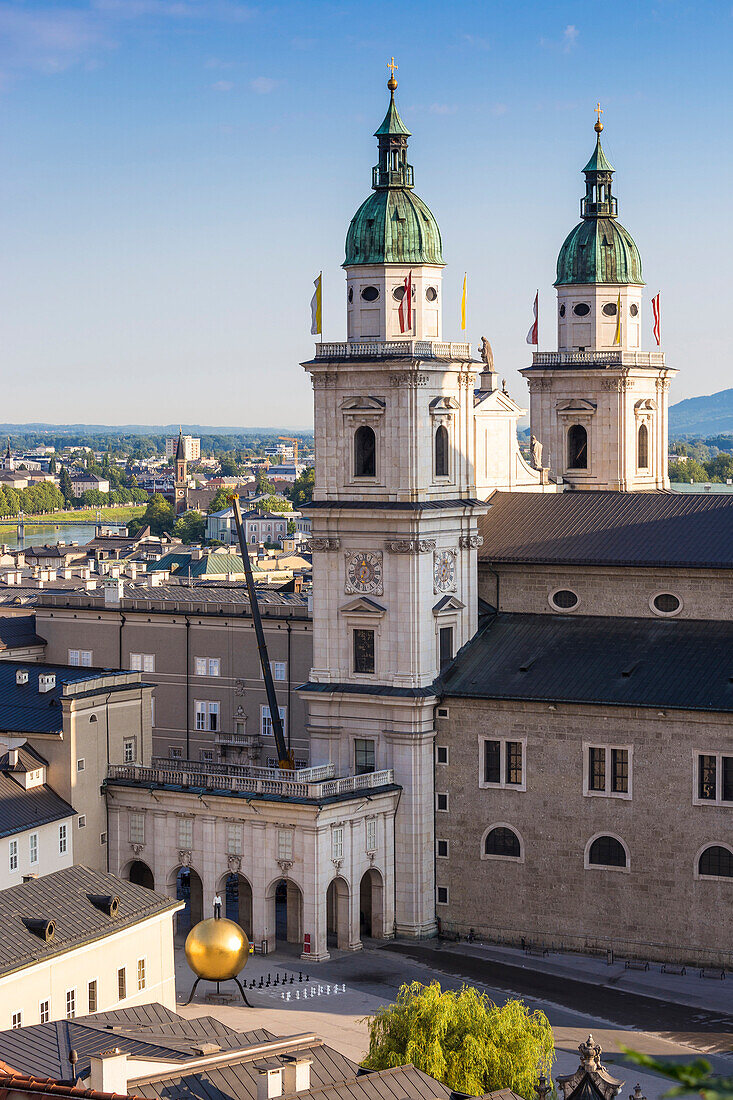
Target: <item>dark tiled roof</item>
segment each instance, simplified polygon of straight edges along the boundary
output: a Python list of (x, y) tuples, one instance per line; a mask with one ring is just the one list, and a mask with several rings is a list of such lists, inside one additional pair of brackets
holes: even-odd
[[(142, 682), (139, 674), (101, 669), (9, 661), (0, 661), (0, 730), (17, 731), (23, 733), (46, 733), (59, 732), (63, 727), (61, 700), (64, 695), (70, 693), (64, 689), (89, 683), (89, 691), (73, 691), (76, 698), (93, 692), (126, 690), (131, 686), (136, 687)], [(39, 692), (39, 676), (46, 673), (55, 673), (56, 682), (53, 688), (43, 693)], [(25, 669), (28, 673), (28, 683), (16, 684), (16, 674), (19, 669)]]
[(728, 712), (733, 711), (733, 622), (499, 613), (461, 650), (443, 677), (443, 696), (653, 707)]
[[(0, 975), (31, 965), (40, 960), (54, 957), (138, 923), (157, 914), (175, 910), (180, 904), (170, 898), (112, 875), (79, 865), (75, 865), (0, 891)], [(40, 918), (56, 921), (55, 937), (48, 943), (27, 928), (23, 918)], [(113, 918), (91, 902), (90, 895), (116, 896), (120, 898), (119, 914)]]
[(36, 634), (36, 620), (34, 614), (18, 616), (6, 615), (0, 616), (0, 650), (7, 650), (20, 647), (45, 645), (45, 640)]
[(27, 790), (9, 774), (0, 774), (0, 838), (77, 815), (75, 809), (59, 796), (47, 785), (38, 785)]
[(479, 530), (484, 540), (478, 559), (496, 562), (657, 566), (702, 568), (733, 568), (733, 497), (667, 493), (571, 492), (557, 494), (510, 493), (496, 492), (491, 496), (489, 513), (479, 518)]
[(26, 743), (18, 747), (17, 752), (17, 759), (13, 765), (10, 761), (10, 753), (6, 752), (0, 756), (0, 771), (5, 772), (15, 772), (20, 773), (37, 770), (39, 766), (44, 767), (48, 767), (48, 761), (41, 756), (30, 744)]

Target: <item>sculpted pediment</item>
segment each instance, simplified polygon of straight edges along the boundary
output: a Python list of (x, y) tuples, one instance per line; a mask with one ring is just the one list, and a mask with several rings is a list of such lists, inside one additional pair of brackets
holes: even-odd
[(345, 412), (357, 413), (361, 412), (371, 414), (384, 412), (386, 403), (385, 400), (375, 396), (367, 395), (361, 395), (344, 398), (341, 403), (341, 410)]
[(377, 616), (382, 616), (386, 611), (386, 607), (374, 600), (368, 597), (362, 596), (340, 607), (340, 614), (365, 614)]

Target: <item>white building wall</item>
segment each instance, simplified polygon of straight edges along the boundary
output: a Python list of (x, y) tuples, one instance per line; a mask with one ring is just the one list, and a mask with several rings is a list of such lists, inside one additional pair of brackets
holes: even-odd
[[(73, 849), (75, 816), (70, 816), (60, 820), (16, 833), (0, 840), (0, 890), (20, 884), (25, 875), (33, 874), (39, 877), (73, 865)], [(31, 864), (31, 838), (34, 834), (38, 839), (38, 861)], [(17, 844), (17, 868), (12, 871), (10, 865), (11, 847), (13, 843)], [(59, 839), (61, 825), (66, 827), (66, 853), (61, 853)]]

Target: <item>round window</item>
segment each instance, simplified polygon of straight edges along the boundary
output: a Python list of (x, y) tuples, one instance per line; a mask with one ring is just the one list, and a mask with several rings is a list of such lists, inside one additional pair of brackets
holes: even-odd
[(349, 287), (348, 292), (348, 299), (349, 303), (353, 303), (353, 287)]
[(551, 604), (556, 608), (562, 610), (569, 610), (577, 606), (579, 601), (578, 595), (571, 590), (564, 589), (553, 593), (550, 599)]
[(602, 306), (603, 312), (606, 316), (615, 316), (617, 313), (617, 303), (607, 303)]
[(566, 312), (566, 309), (565, 304), (561, 304), (559, 308), (559, 313), (560, 317), (564, 317)]
[(438, 295), (437, 289), (431, 286), (426, 289), (426, 299), (430, 302), (436, 302)]
[(629, 312), (631, 316), (635, 317), (638, 315), (639, 309), (638, 305), (636, 303), (632, 303), (629, 308)]
[(362, 289), (361, 294), (362, 299), (369, 302), (377, 300), (379, 296), (379, 289), (374, 286), (367, 286)]
[(681, 602), (679, 598), (673, 594), (669, 593), (660, 593), (654, 597), (652, 602), (655, 610), (660, 613), (668, 615), (673, 614), (679, 610), (681, 606)]
[(405, 292), (404, 286), (397, 286), (393, 289), (392, 293), (395, 300), (400, 301), (403, 299)]
[(586, 303), (579, 303), (574, 306), (573, 311), (577, 316), (587, 316), (590, 312), (590, 306)]

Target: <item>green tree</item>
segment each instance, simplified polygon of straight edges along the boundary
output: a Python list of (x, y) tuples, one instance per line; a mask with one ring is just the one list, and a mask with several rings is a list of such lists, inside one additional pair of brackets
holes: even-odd
[(52, 474), (56, 474), (57, 470), (57, 466), (55, 458), (53, 456), (50, 458), (48, 470)]
[(276, 495), (277, 491), (273, 483), (268, 478), (266, 473), (263, 469), (259, 469), (255, 475), (255, 489), (256, 495), (263, 494)]
[(195, 511), (189, 511), (180, 516), (175, 523), (173, 530), (174, 537), (181, 539), (185, 543), (202, 542), (205, 536), (206, 517), (200, 513)]
[(152, 534), (157, 535), (172, 531), (175, 521), (175, 516), (173, 508), (160, 493), (155, 493), (150, 499), (144, 514), (139, 520), (133, 520), (128, 524), (128, 528), (132, 534), (136, 534), (145, 527), (149, 526)]
[(67, 467), (65, 466), (61, 468), (60, 477), (60, 489), (65, 501), (68, 503), (73, 499), (73, 493), (70, 475)]
[(284, 498), (277, 495), (270, 495), (257, 502), (257, 507), (264, 512), (285, 512), (292, 511), (292, 503)]
[(295, 533), (296, 529), (296, 524), (294, 520), (287, 520), (287, 534), (291, 534)]
[(688, 458), (684, 461), (680, 462), (670, 462), (669, 467), (669, 475), (671, 481), (684, 482), (706, 482), (710, 480), (707, 470), (695, 458)]
[(207, 510), (209, 514), (227, 509), (231, 506), (229, 498), (232, 494), (232, 488), (225, 486), (218, 489), (214, 495), (209, 505)]
[(725, 1078), (713, 1075), (711, 1064), (705, 1059), (699, 1058), (687, 1063), (679, 1063), (659, 1060), (621, 1045), (620, 1049), (633, 1062), (677, 1083), (675, 1087), (668, 1090), (663, 1096), (672, 1097), (696, 1093), (706, 1100), (733, 1100), (733, 1078)]
[(531, 1097), (538, 1073), (549, 1076), (554, 1058), (554, 1041), (550, 1024), (545, 1014), (538, 1010), (532, 1012), (519, 1000), (510, 1000), (500, 1007), (472, 987), (464, 986), (458, 991), (442, 991), (437, 980), (426, 987), (417, 981), (401, 986), (396, 1003), (382, 1008), (369, 1021), (370, 1045), (364, 1068), (382, 1069), (410, 1063), (454, 1090), (474, 1095), (508, 1088), (521, 1096)]
[(302, 505), (312, 500), (313, 496), (315, 481), (315, 471), (314, 467), (308, 467), (302, 471), (295, 481), (290, 494), (294, 509), (299, 509)]

